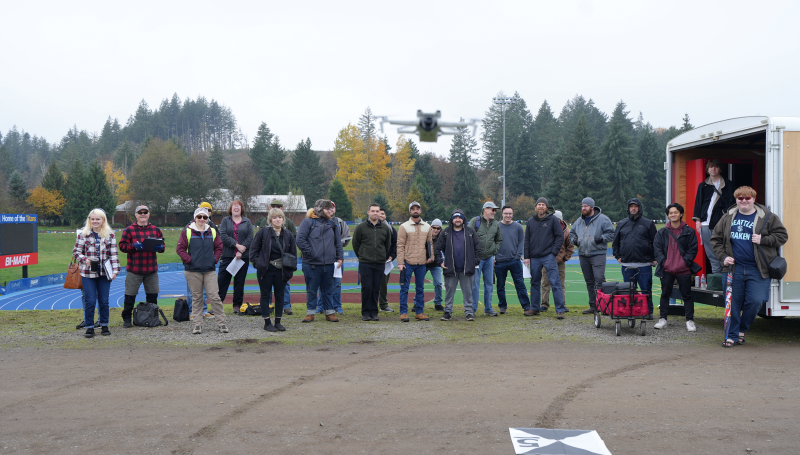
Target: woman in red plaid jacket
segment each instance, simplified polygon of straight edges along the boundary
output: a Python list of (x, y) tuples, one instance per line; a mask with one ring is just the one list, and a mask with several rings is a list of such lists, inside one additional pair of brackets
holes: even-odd
[[(78, 261), (85, 295), (84, 304), (84, 321), (86, 329), (85, 338), (92, 338), (94, 334), (94, 314), (96, 302), (99, 307), (99, 320), (102, 335), (111, 335), (108, 328), (109, 318), (109, 296), (110, 284), (120, 272), (120, 267), (115, 236), (107, 221), (106, 214), (102, 209), (96, 208), (89, 213), (84, 227), (78, 234), (73, 251), (73, 257)], [(106, 269), (105, 265), (108, 260), (110, 264), (110, 274)]]

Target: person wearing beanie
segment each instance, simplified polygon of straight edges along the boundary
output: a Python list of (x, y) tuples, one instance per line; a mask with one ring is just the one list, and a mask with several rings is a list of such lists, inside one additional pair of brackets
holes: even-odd
[(507, 205), (501, 208), (502, 220), (499, 225), (502, 238), (501, 246), (495, 258), (495, 273), (497, 280), (498, 309), (500, 314), (506, 314), (507, 308), (505, 289), (507, 275), (510, 271), (519, 301), (526, 315), (531, 315), (530, 303), (524, 279), (523, 259), (524, 253), (524, 229), (521, 224), (513, 221), (513, 208)]
[[(437, 311), (444, 311), (442, 296), (442, 286), (443, 288), (442, 271), (441, 266), (436, 264), (435, 260), (426, 264), (427, 269), (431, 274), (434, 287), (434, 309)], [(441, 232), (443, 226), (441, 220), (437, 218), (431, 222), (432, 240), (430, 244), (426, 244), (426, 256), (431, 257), (434, 253), (434, 247), (438, 237)]]
[(563, 319), (566, 311), (562, 286), (562, 282), (558, 274), (557, 257), (564, 243), (562, 226), (559, 220), (553, 216), (554, 209), (548, 207), (545, 198), (540, 198), (536, 205), (536, 212), (526, 223), (524, 249), (525, 265), (530, 267), (531, 279), (531, 305), (532, 315), (539, 315), (541, 308), (541, 292), (542, 270), (545, 270), (549, 281), (553, 289), (555, 305), (558, 319)]
[(415, 295), (414, 300), (415, 320), (420, 321), (428, 321), (429, 319), (424, 313), (424, 280), (427, 269), (426, 264), (433, 262), (435, 257), (430, 257), (426, 252), (426, 245), (431, 243), (432, 231), (429, 224), (423, 221), (421, 217), (421, 204), (415, 201), (409, 204), (410, 219), (398, 227), (397, 243), (398, 267), (401, 273), (405, 272), (401, 287), (399, 299), (400, 303), (400, 316), (401, 322), (409, 322), (408, 311), (408, 295), (412, 273), (415, 278)]
[[(556, 259), (559, 277), (562, 285), (562, 293), (566, 303), (565, 277), (565, 265), (566, 261), (570, 260), (574, 252), (574, 248), (569, 239), (570, 230), (567, 224), (563, 219), (563, 215), (561, 211), (555, 210), (553, 216), (559, 220), (563, 232), (564, 240)], [(549, 307), (549, 296), (551, 289), (551, 285), (547, 277), (546, 271), (543, 267), (542, 282), (542, 290), (541, 311), (548, 311)], [(569, 312), (569, 308), (565, 308), (565, 312)]]
[(495, 220), (495, 215), (498, 208), (492, 201), (484, 203), (481, 216), (475, 217), (469, 222), (469, 226), (475, 230), (481, 242), (481, 261), (473, 279), (472, 303), (474, 312), (478, 312), (480, 279), (483, 274), (484, 292), (484, 315), (489, 316), (495, 316), (499, 314), (492, 309), (492, 300), (494, 273), (494, 257), (500, 249), (502, 242), (502, 235), (499, 226), (499, 222)]
[[(213, 229), (217, 229), (217, 227), (212, 220), (212, 216), (213, 212), (211, 204), (207, 202), (203, 202), (197, 207), (206, 209), (209, 217), (206, 223), (206, 225)], [(203, 292), (203, 316), (210, 319), (214, 318), (213, 312), (208, 312), (207, 295), (205, 289)], [(191, 314), (193, 310), (193, 299), (191, 290), (187, 280), (186, 293), (186, 300)], [(189, 228), (190, 225), (194, 223), (194, 217), (186, 224), (185, 228)]]
[(578, 248), (579, 260), (589, 296), (589, 308), (583, 311), (584, 314), (593, 314), (596, 310), (596, 290), (600, 288), (605, 279), (606, 252), (608, 243), (612, 241), (615, 235), (613, 226), (609, 218), (601, 213), (601, 209), (595, 206), (594, 199), (587, 197), (582, 200), (581, 215), (573, 224), (569, 237), (572, 244)]
[(315, 202), (314, 207), (307, 211), (307, 216), (298, 227), (296, 244), (302, 253), (302, 268), (306, 286), (307, 313), (302, 322), (307, 323), (313, 322), (317, 311), (318, 301), (317, 293), (320, 292), (320, 296), (326, 316), (326, 320), (330, 322), (338, 322), (333, 302), (334, 280), (335, 263), (341, 268), (343, 264), (343, 249), (338, 225), (332, 221), (334, 211), (332, 201), (325, 199), (320, 199)]
[[(202, 298), (205, 292), (213, 310), (220, 333), (228, 333), (225, 315), (220, 298), (215, 265), (223, 254), (223, 246), (222, 241), (215, 228), (211, 228), (207, 223), (209, 216), (209, 211), (204, 207), (199, 207), (194, 212), (195, 222), (191, 223), (186, 229), (181, 231), (176, 249), (184, 264), (184, 274), (194, 299), (196, 301)], [(193, 308), (192, 317), (194, 327), (192, 334), (202, 334), (203, 316), (201, 307), (198, 305)]]
[(127, 254), (127, 262), (125, 286), (124, 308), (121, 315), (124, 328), (132, 328), (131, 318), (135, 302), (140, 286), (144, 285), (146, 301), (150, 303), (157, 303), (159, 288), (157, 253), (162, 253), (166, 250), (164, 244), (157, 245), (148, 251), (144, 245), (145, 240), (149, 238), (163, 239), (163, 233), (159, 228), (149, 222), (150, 212), (148, 206), (140, 205), (135, 209), (136, 222), (124, 230), (119, 242), (119, 250)]
[(632, 198), (627, 201), (628, 209), (628, 216), (618, 222), (612, 245), (613, 255), (621, 265), (624, 282), (629, 282), (635, 278), (640, 290), (647, 294), (649, 314), (647, 319), (653, 320), (652, 279), (652, 267), (656, 265), (654, 249), (654, 242), (657, 232), (654, 221), (644, 218), (642, 204), (638, 198)]
[(445, 301), (444, 314), (440, 320), (445, 321), (452, 320), (454, 298), (457, 286), (461, 286), (465, 316), (467, 321), (474, 321), (474, 308), (472, 300), (472, 281), (481, 260), (481, 243), (476, 232), (470, 227), (465, 225), (466, 217), (461, 209), (456, 209), (451, 215), (448, 228), (442, 231), (437, 238), (435, 249), (435, 261), (442, 267), (445, 280)]
[[(349, 227), (346, 222), (340, 218), (335, 216), (336, 208), (335, 202), (331, 200), (332, 214), (331, 221), (336, 225), (340, 236), (342, 247), (343, 249), (350, 243), (351, 237), (351, 232)], [(339, 314), (344, 314), (341, 299), (341, 278), (334, 278), (333, 302), (334, 310)], [(318, 298), (318, 303), (317, 314), (323, 314), (322, 300)]]

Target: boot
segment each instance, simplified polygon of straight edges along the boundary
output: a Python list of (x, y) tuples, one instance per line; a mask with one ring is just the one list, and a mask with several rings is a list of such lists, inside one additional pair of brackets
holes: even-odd
[(270, 318), (265, 318), (264, 321), (264, 330), (270, 332), (276, 332), (279, 330), (274, 326), (272, 324)]
[(307, 314), (303, 320), (300, 322), (305, 323), (309, 323), (314, 321), (314, 314)]
[(326, 315), (326, 320), (330, 322), (339, 322), (339, 321), (338, 317), (334, 314), (330, 314)]

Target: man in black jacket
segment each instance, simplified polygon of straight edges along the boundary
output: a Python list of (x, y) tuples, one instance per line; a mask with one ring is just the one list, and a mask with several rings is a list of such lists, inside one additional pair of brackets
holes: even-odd
[(640, 290), (648, 294), (648, 304), (649, 312), (648, 319), (652, 319), (653, 310), (652, 291), (652, 266), (656, 265), (654, 254), (653, 245), (657, 230), (653, 221), (643, 217), (643, 209), (639, 198), (632, 198), (627, 201), (628, 209), (628, 217), (618, 222), (612, 245), (613, 255), (621, 265), (624, 282), (629, 282), (635, 278)]
[[(390, 262), (396, 259), (397, 255), (397, 230), (386, 221), (386, 213), (385, 208), (380, 208), (379, 215), (381, 222), (384, 223), (385, 228), (391, 232), (391, 245), (390, 250), (387, 256), (387, 262)], [(383, 312), (393, 312), (394, 310), (388, 306), (388, 283), (392, 274), (383, 275), (379, 296), (379, 310)], [(405, 278), (401, 278), (402, 281)]]
[(441, 321), (449, 321), (452, 317), (453, 304), (456, 288), (460, 284), (462, 292), (465, 314), (467, 321), (474, 321), (474, 311), (472, 303), (472, 282), (475, 274), (476, 268), (481, 262), (481, 243), (475, 230), (465, 225), (466, 217), (461, 209), (456, 209), (451, 216), (448, 228), (442, 231), (436, 242), (435, 251), (435, 262), (442, 267), (445, 280), (445, 308)]
[(530, 267), (531, 277), (531, 307), (533, 315), (540, 314), (542, 269), (546, 269), (547, 276), (552, 288), (556, 311), (558, 319), (563, 319), (566, 310), (556, 258), (564, 241), (563, 231), (559, 220), (554, 215), (554, 209), (548, 206), (547, 198), (541, 197), (537, 201), (536, 214), (528, 220), (525, 232), (524, 253), (525, 265)]
[(706, 168), (709, 177), (698, 186), (692, 219), (695, 223), (695, 228), (702, 241), (706, 255), (711, 263), (712, 273), (722, 273), (722, 265), (712, 250), (710, 239), (716, 225), (724, 215), (727, 209), (736, 203), (733, 196), (735, 188), (730, 180), (721, 175), (722, 162), (718, 159), (712, 159), (707, 163)]
[(358, 258), (362, 287), (361, 293), (362, 301), (362, 321), (378, 321), (378, 301), (381, 284), (386, 264), (386, 259), (390, 251), (392, 235), (385, 227), (379, 216), (380, 206), (374, 203), (369, 206), (368, 213), (368, 219), (357, 226), (353, 235), (352, 243), (354, 252)]

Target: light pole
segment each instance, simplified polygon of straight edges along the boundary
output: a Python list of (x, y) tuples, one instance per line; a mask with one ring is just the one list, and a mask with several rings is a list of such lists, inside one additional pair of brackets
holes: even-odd
[(505, 144), (505, 111), (507, 105), (515, 104), (518, 100), (516, 96), (514, 97), (497, 97), (493, 98), (493, 104), (501, 106), (502, 113), (503, 119), (503, 173), (502, 177), (503, 187), (503, 193), (501, 207), (506, 205), (506, 187)]

